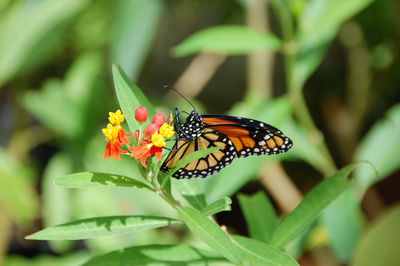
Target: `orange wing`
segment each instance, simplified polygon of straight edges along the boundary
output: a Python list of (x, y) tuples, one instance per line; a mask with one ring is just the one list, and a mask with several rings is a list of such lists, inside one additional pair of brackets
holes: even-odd
[[(210, 128), (226, 135), (233, 143), (238, 153), (241, 157), (245, 157), (249, 155), (255, 155), (253, 151), (257, 152), (258, 150), (262, 155), (264, 150), (266, 154), (272, 154), (284, 152), (292, 145), (290, 140), (277, 129), (264, 123), (254, 120), (224, 116), (215, 117), (211, 116), (203, 116), (203, 122), (205, 127)], [(225, 120), (224, 117), (230, 118)]]

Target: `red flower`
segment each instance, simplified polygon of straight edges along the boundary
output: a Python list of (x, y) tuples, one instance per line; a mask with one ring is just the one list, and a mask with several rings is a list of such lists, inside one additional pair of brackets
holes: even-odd
[(159, 126), (153, 123), (146, 126), (146, 127), (144, 131), (144, 132), (147, 137), (151, 137), (155, 132), (158, 132), (159, 128)]
[(158, 113), (154, 114), (154, 115), (152, 119), (152, 123), (157, 124), (155, 125), (161, 126), (164, 122), (165, 124), (166, 119), (164, 115), (161, 113)]
[(134, 116), (135, 114), (135, 119), (141, 124), (147, 120), (148, 115), (147, 108), (143, 106), (138, 107), (135, 111)]

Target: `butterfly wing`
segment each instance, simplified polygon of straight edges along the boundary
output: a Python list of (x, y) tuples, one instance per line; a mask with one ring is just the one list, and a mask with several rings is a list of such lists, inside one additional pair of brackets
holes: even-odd
[(202, 115), (203, 124), (203, 128), (199, 137), (190, 140), (184, 139), (178, 139), (175, 144), (173, 149), (164, 162), (161, 168), (162, 171), (167, 173), (178, 160), (195, 151), (206, 149), (212, 147), (221, 147), (221, 149), (188, 164), (173, 174), (173, 177), (180, 179), (186, 178), (205, 177), (216, 173), (229, 164), (237, 157), (246, 157), (252, 155), (264, 155), (284, 153), (292, 147), (292, 141), (276, 128), (262, 122), (251, 119), (221, 115)]
[(179, 179), (199, 177), (206, 177), (216, 173), (229, 164), (238, 156), (232, 141), (224, 134), (214, 130), (206, 128), (203, 128), (201, 136), (192, 140), (185, 140), (181, 139), (177, 140), (173, 148), (161, 167), (161, 171), (167, 173), (175, 164), (178, 161), (182, 158), (191, 153), (198, 150), (202, 150), (213, 147), (220, 147), (220, 149), (206, 156), (192, 162), (181, 168), (172, 176)]
[(289, 150), (293, 146), (292, 141), (276, 128), (267, 124), (256, 120), (238, 117), (222, 115), (202, 115), (204, 128), (212, 129), (226, 135), (231, 140), (234, 145), (238, 155), (238, 157), (246, 157), (252, 155), (266, 155), (283, 153)]

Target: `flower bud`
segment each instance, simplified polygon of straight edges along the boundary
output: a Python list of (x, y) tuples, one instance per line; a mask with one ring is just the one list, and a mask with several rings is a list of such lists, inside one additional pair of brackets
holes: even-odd
[(138, 130), (137, 129), (134, 133), (134, 139), (137, 141), (138, 140), (140, 135), (140, 131)]
[(164, 115), (161, 113), (158, 113), (154, 114), (154, 115), (152, 119), (152, 123), (156, 124), (156, 125), (160, 126), (164, 123), (166, 119)]
[(146, 126), (146, 127), (144, 131), (145, 135), (149, 137), (150, 137), (156, 132), (158, 132), (159, 128), (159, 126), (153, 123)]
[(141, 124), (147, 120), (148, 115), (147, 108), (143, 106), (138, 107), (135, 111), (135, 119)]

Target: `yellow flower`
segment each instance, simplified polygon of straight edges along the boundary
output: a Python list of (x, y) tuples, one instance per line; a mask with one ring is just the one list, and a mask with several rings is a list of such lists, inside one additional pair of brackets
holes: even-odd
[(119, 109), (115, 112), (109, 112), (109, 118), (108, 116), (109, 121), (111, 124), (120, 125), (120, 123), (124, 122), (124, 115), (122, 114), (120, 109)]
[(103, 128), (102, 131), (104, 135), (108, 141), (115, 141), (117, 139), (120, 126), (113, 126), (113, 125), (109, 123), (107, 126), (107, 128)]
[(160, 127), (159, 131), (163, 137), (172, 137), (175, 133), (173, 126), (170, 125), (166, 123), (165, 123)]
[(162, 147), (166, 145), (166, 142), (164, 137), (162, 137), (164, 136), (158, 133), (156, 131), (152, 136), (151, 138), (152, 142), (154, 145), (154, 146), (158, 147)]

